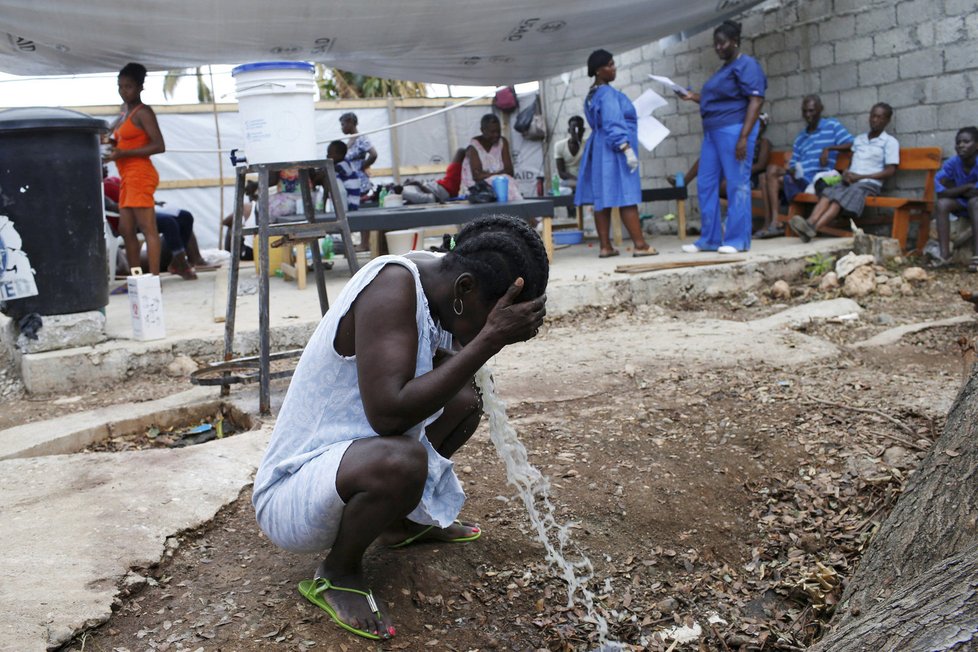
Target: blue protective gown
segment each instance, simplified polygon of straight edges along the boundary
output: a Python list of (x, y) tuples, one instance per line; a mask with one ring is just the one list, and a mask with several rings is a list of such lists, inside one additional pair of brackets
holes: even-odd
[(575, 196), (575, 205), (592, 204), (597, 211), (612, 207), (633, 206), (641, 201), (641, 177), (638, 171), (629, 171), (625, 156), (620, 150), (622, 143), (627, 142), (638, 155), (637, 114), (631, 101), (623, 94), (605, 83), (590, 92), (584, 103), (585, 117), (593, 132), (586, 141), (581, 159)]

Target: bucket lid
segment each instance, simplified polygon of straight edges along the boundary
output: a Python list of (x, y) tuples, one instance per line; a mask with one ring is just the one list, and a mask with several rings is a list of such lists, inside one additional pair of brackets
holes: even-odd
[(62, 130), (105, 131), (108, 125), (105, 121), (80, 112), (66, 109), (50, 107), (24, 107), (0, 111), (0, 132), (23, 130), (40, 130), (57, 129)]
[(274, 61), (270, 62), (263, 62), (244, 64), (237, 66), (232, 69), (232, 77), (241, 73), (252, 72), (264, 70), (302, 70), (308, 72), (312, 72), (316, 69), (312, 63), (297, 61)]

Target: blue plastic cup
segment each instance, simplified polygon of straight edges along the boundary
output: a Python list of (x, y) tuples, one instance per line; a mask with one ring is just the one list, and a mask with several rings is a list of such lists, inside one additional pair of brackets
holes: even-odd
[(508, 193), (509, 179), (505, 176), (497, 176), (492, 179), (492, 185), (493, 189), (496, 194), (498, 203), (508, 203)]

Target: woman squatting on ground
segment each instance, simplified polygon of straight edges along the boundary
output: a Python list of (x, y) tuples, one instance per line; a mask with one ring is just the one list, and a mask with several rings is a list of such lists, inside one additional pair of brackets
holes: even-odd
[(259, 525), (272, 542), (289, 551), (326, 553), (313, 578), (300, 583), (299, 591), (347, 631), (371, 639), (390, 638), (396, 631), (390, 619), (379, 608), (363, 577), (362, 556), (373, 541), (396, 548), (421, 541), (460, 542), (477, 539), (480, 528), (456, 521), (465, 498), (449, 458), (473, 435), (481, 417), (481, 400), (473, 384), (474, 373), (505, 346), (533, 338), (543, 322), (549, 268), (543, 242), (522, 220), (496, 215), (467, 223), (456, 236), (454, 248), (445, 253), (421, 252), (375, 258), (351, 279), (320, 323), (301, 356), (255, 480), (253, 498)]

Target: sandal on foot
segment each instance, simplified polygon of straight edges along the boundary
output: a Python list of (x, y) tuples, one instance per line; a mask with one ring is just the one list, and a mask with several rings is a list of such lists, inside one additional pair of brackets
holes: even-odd
[(951, 258), (943, 258), (939, 256), (932, 256), (925, 266), (931, 270), (937, 270), (949, 268), (954, 264)]
[(633, 257), (641, 257), (657, 255), (660, 253), (653, 247), (649, 246), (648, 248), (641, 250), (636, 249), (633, 253)]
[(603, 252), (599, 253), (599, 258), (605, 258), (612, 257), (620, 255), (620, 252), (617, 250), (612, 250), (608, 252)]
[(767, 239), (784, 236), (784, 227), (777, 223), (772, 223), (771, 225), (758, 231), (753, 237), (760, 239)]
[[(468, 527), (476, 530), (470, 535), (448, 539), (443, 539), (431, 540), (432, 543), (463, 543), (473, 541), (481, 537), (481, 530), (475, 526), (471, 525), (467, 525), (456, 519), (455, 523), (464, 527)], [(398, 543), (388, 546), (391, 549), (396, 549), (406, 547), (417, 541), (435, 527), (434, 525), (429, 525), (414, 535)]]
[(326, 612), (334, 622), (344, 629), (356, 635), (373, 640), (379, 640), (390, 638), (391, 634), (384, 636), (356, 628), (340, 619), (335, 609), (322, 597), (322, 593), (331, 590), (350, 592), (363, 596), (366, 600), (372, 613), (382, 622), (382, 616), (371, 591), (365, 592), (357, 589), (341, 587), (331, 583), (328, 579), (318, 577), (312, 580), (303, 580), (298, 585), (298, 591), (309, 601)]
[(170, 265), (167, 270), (169, 273), (180, 276), (185, 280), (197, 280), (197, 275), (194, 267), (188, 265), (181, 267)]

